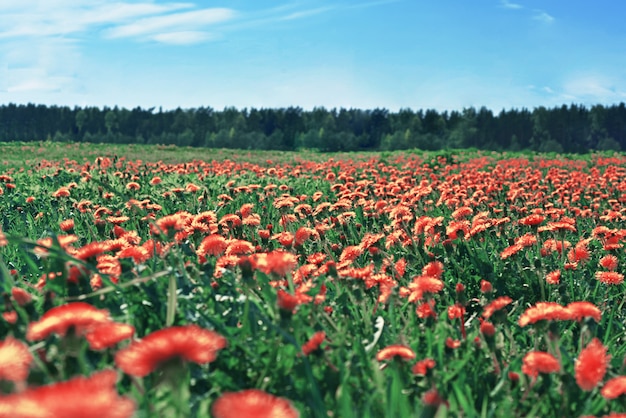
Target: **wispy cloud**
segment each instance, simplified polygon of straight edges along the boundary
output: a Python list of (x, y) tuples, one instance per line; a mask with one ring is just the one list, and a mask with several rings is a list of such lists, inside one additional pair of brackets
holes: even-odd
[(213, 8), (209, 9), (203, 9), (157, 16), (153, 16), (139, 19), (131, 23), (117, 26), (106, 31), (105, 36), (112, 38), (139, 37), (147, 38), (156, 40), (172, 38), (164, 35), (175, 33), (181, 33), (187, 35), (177, 37), (179, 41), (186, 39), (194, 42), (209, 35), (208, 34), (202, 35), (205, 29), (212, 25), (230, 20), (237, 14), (232, 9), (220, 8)]
[(0, 27), (4, 28), (0, 34), (0, 39), (6, 39), (24, 37), (39, 37), (59, 35), (77, 35), (100, 27), (113, 26), (126, 23), (142, 17), (167, 13), (189, 8), (194, 6), (188, 3), (172, 3), (160, 5), (149, 3), (135, 3), (119, 2), (109, 3), (99, 0), (80, 0), (73, 2), (62, 0), (50, 0), (48, 1), (27, 1), (1, 11), (0, 16)]
[(539, 21), (543, 23), (548, 24), (552, 23), (555, 19), (555, 18), (546, 12), (542, 10), (535, 10), (535, 15), (534, 13), (533, 19)]
[(509, 9), (517, 10), (525, 8), (521, 5), (516, 3), (509, 2), (508, 0), (501, 0), (500, 4), (502, 8), (503, 7)]
[(299, 19), (320, 14), (337, 8), (332, 6), (328, 6), (326, 7), (321, 7), (313, 9), (298, 11), (282, 16), (277, 19), (281, 20), (290, 20)]

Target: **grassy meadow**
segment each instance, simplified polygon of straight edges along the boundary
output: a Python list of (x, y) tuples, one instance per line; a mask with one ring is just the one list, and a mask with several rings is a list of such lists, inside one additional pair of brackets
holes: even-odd
[(626, 416), (626, 321), (624, 276), (626, 229), (626, 155), (592, 154), (581, 156), (500, 153), (472, 151), (335, 154), (217, 150), (158, 146), (42, 143), (9, 143), (0, 145), (0, 272), (3, 296), (0, 325), (0, 417), (298, 417), (541, 417)]

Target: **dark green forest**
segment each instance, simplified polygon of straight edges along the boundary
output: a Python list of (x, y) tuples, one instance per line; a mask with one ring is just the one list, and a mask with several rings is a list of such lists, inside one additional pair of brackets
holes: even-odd
[(173, 110), (107, 107), (77, 107), (9, 104), (0, 106), (0, 142), (48, 140), (66, 142), (166, 144), (183, 146), (248, 149), (343, 151), (417, 149), (430, 150), (469, 148), (503, 151), (526, 151), (584, 153), (593, 150), (626, 150), (626, 105), (622, 103), (613, 106), (596, 105), (590, 108), (574, 104), (551, 108), (501, 110), (498, 114), (486, 108), (467, 108), (460, 111), (414, 110), (404, 109), (394, 112), (379, 108), (371, 110), (315, 108), (307, 111), (297, 107), (282, 108), (238, 109), (230, 107), (221, 110), (205, 107)]

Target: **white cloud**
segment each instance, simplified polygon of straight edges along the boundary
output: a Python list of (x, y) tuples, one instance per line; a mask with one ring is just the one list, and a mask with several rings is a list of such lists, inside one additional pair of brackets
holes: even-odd
[(563, 94), (573, 97), (579, 101), (587, 103), (612, 103), (622, 101), (626, 98), (626, 80), (613, 78), (601, 75), (583, 75), (569, 78), (563, 84)]
[(199, 31), (180, 31), (176, 32), (158, 33), (149, 38), (160, 43), (175, 45), (187, 45), (199, 43), (214, 38), (211, 34), (205, 32)]
[(118, 26), (106, 31), (106, 36), (112, 38), (132, 37), (174, 32), (186, 32), (195, 30), (218, 23), (230, 20), (236, 15), (233, 10), (224, 8), (211, 8), (171, 14), (143, 18), (128, 24)]
[(501, 0), (501, 6), (508, 9), (512, 9), (516, 10), (524, 8), (523, 7), (523, 6), (519, 4), (510, 2), (507, 0)]
[(543, 23), (548, 24), (552, 23), (555, 19), (555, 18), (546, 12), (541, 10), (536, 10), (533, 19), (539, 21)]
[(0, 27), (5, 28), (0, 34), (0, 38), (35, 37), (78, 34), (102, 26), (122, 24), (141, 17), (171, 12), (192, 7), (190, 3), (173, 3), (161, 5), (146, 3), (107, 2), (102, 0), (62, 1), (64, 0), (34, 1), (30, 0), (4, 10), (0, 15)]
[(280, 20), (291, 20), (298, 19), (319, 14), (335, 9), (336, 8), (331, 6), (329, 7), (322, 7), (314, 9), (300, 11), (291, 13), (292, 14), (286, 15), (281, 17)]

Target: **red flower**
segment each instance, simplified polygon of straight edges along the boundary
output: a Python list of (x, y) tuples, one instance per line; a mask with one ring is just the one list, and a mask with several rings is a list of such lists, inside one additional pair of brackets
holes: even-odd
[(500, 310), (514, 301), (509, 296), (503, 296), (494, 300), (488, 305), (484, 308), (482, 316), (486, 319), (490, 318), (495, 312)]
[(419, 318), (424, 319), (429, 317), (436, 318), (437, 316), (436, 312), (434, 309), (434, 302), (431, 303), (432, 299), (427, 302), (424, 302), (419, 305), (416, 309), (416, 313)]
[(238, 392), (227, 392), (220, 396), (213, 404), (211, 408), (212, 415), (216, 418), (241, 418), (245, 417), (250, 418), (299, 418), (299, 413), (293, 406), (289, 400), (274, 396), (258, 389), (251, 389)]
[(599, 260), (599, 264), (604, 268), (608, 270), (613, 271), (618, 267), (618, 258), (614, 255), (609, 254), (603, 257)]
[(493, 290), (492, 284), (488, 281), (484, 280), (481, 280), (480, 285), (480, 291), (483, 293), (491, 293)]
[(599, 308), (595, 305), (590, 302), (584, 301), (579, 301), (575, 302), (572, 302), (565, 307), (570, 313), (571, 319), (579, 321), (586, 317), (590, 317), (594, 319), (598, 324), (601, 319), (601, 312)]
[(561, 270), (556, 270), (546, 274), (546, 281), (547, 283), (552, 285), (556, 285), (560, 283), (561, 274)]
[(536, 305), (529, 308), (521, 315), (518, 322), (521, 327), (523, 327), (529, 324), (533, 324), (542, 320), (569, 320), (571, 317), (569, 310), (555, 302), (538, 302)]
[(445, 344), (448, 349), (455, 349), (461, 346), (461, 342), (462, 341), (453, 339), (451, 337), (447, 337)]
[(607, 381), (601, 390), (601, 393), (604, 398), (610, 400), (614, 399), (622, 395), (626, 394), (626, 376), (618, 376)]
[(559, 361), (550, 353), (537, 351), (527, 353), (523, 360), (522, 371), (525, 374), (535, 378), (537, 377), (539, 373), (551, 373), (558, 372), (560, 369)]
[(221, 255), (225, 251), (228, 246), (227, 240), (222, 236), (217, 234), (213, 234), (204, 238), (200, 245), (198, 246), (197, 253), (200, 256), (212, 255), (215, 256)]
[(325, 340), (326, 335), (324, 331), (317, 331), (302, 347), (302, 351), (305, 356), (319, 349), (320, 345)]
[(134, 334), (135, 328), (131, 325), (113, 322), (110, 322), (99, 325), (89, 332), (85, 336), (92, 350), (101, 350), (112, 347), (123, 340), (131, 338)]
[(412, 372), (417, 375), (424, 376), (428, 374), (429, 370), (433, 369), (436, 365), (436, 361), (430, 358), (428, 358), (417, 362), (412, 368)]
[(376, 361), (382, 361), (390, 359), (397, 357), (406, 360), (410, 360), (415, 358), (415, 352), (409, 347), (402, 345), (389, 345), (378, 352), (376, 356)]
[(282, 251), (273, 251), (265, 254), (258, 254), (257, 263), (257, 268), (267, 274), (274, 274), (282, 277), (295, 269), (298, 263), (297, 255)]
[(607, 354), (607, 348), (595, 337), (581, 352), (575, 364), (575, 375), (576, 381), (580, 388), (585, 391), (590, 391), (598, 385), (605, 375), (611, 356)]
[(0, 380), (5, 380), (15, 382), (23, 382), (28, 378), (29, 368), (33, 360), (33, 357), (28, 348), (24, 343), (9, 336), (4, 341), (0, 342)]
[(227, 340), (215, 332), (201, 328), (195, 325), (175, 326), (156, 331), (116, 353), (115, 360), (116, 365), (128, 374), (140, 377), (146, 376), (155, 370), (163, 363), (175, 358), (180, 358), (184, 360), (202, 364), (214, 361), (218, 351), (227, 346)]
[(89, 377), (79, 377), (66, 381), (29, 389), (21, 393), (0, 397), (0, 411), (10, 411), (10, 414), (1, 416), (9, 416), (15, 418), (51, 417), (76, 418), (105, 416), (109, 418), (129, 418), (133, 416), (135, 406), (133, 401), (124, 397), (120, 397), (115, 388), (117, 374), (111, 370), (96, 373)]
[(599, 271), (595, 273), (596, 279), (606, 284), (617, 285), (621, 284), (624, 280), (623, 274), (617, 272), (611, 271)]
[(68, 219), (61, 222), (60, 223), (60, 229), (65, 232), (69, 232), (73, 230), (75, 225), (74, 223), (74, 219)]
[(542, 215), (538, 214), (533, 214), (519, 220), (518, 222), (523, 225), (530, 226), (536, 226), (542, 223), (545, 219), (546, 218)]
[(109, 312), (105, 310), (100, 310), (90, 304), (81, 302), (72, 303), (52, 308), (43, 315), (39, 321), (30, 323), (27, 331), (26, 338), (30, 341), (37, 341), (47, 338), (50, 334), (55, 333), (64, 337), (71, 327), (77, 335), (81, 335), (94, 326), (110, 321)]
[(491, 323), (486, 321), (482, 321), (480, 325), (480, 332), (486, 337), (493, 337), (496, 331), (494, 325)]
[(16, 303), (21, 306), (25, 306), (26, 305), (32, 301), (32, 296), (28, 292), (21, 288), (16, 287), (12, 287), (11, 292), (12, 296)]

